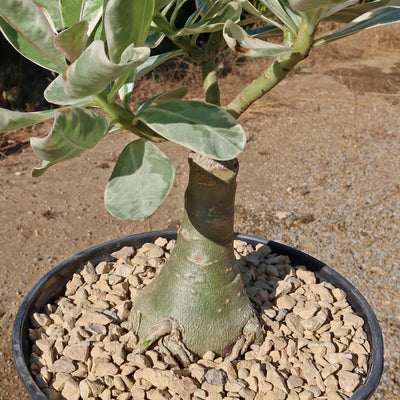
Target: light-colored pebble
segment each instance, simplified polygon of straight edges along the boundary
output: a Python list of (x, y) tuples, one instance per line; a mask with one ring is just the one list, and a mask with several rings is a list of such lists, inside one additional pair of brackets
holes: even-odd
[(133, 353), (138, 341), (136, 335), (130, 331), (128, 321), (132, 301), (157, 273), (175, 243), (161, 238), (154, 244), (147, 244), (138, 250), (128, 247), (112, 254), (118, 260), (114, 263), (103, 262), (95, 266), (89, 264), (73, 276), (66, 289), (66, 295), (55, 304), (46, 306), (43, 312), (33, 314), (30, 338), (34, 341), (31, 365), (37, 383), (51, 399), (63, 396), (67, 399), (136, 400), (237, 400), (310, 400), (316, 398), (331, 400), (344, 400), (362, 383), (368, 366), (369, 343), (363, 328), (364, 321), (351, 310), (343, 291), (326, 282), (318, 283), (314, 274), (303, 267), (293, 268), (289, 265), (287, 257), (273, 254), (268, 246), (258, 246), (256, 251), (245, 242), (235, 241), (235, 257), (242, 257), (238, 262), (249, 294), (262, 311), (261, 317), (266, 329), (265, 341), (260, 345), (253, 345), (233, 363), (209, 351), (199, 361), (183, 369), (171, 355), (159, 353), (156, 347), (143, 354)]

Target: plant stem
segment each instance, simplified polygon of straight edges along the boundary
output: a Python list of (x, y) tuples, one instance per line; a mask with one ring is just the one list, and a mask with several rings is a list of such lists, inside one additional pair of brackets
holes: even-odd
[(218, 105), (220, 105), (220, 94), (218, 80), (218, 72), (216, 68), (216, 58), (224, 42), (223, 37), (221, 32), (215, 32), (211, 33), (206, 46), (203, 54), (199, 62), (201, 67), (202, 72), (203, 84), (205, 94), (205, 98), (206, 102)]
[(220, 105), (220, 94), (218, 80), (218, 74), (216, 70), (215, 61), (211, 60), (208, 62), (204, 62), (201, 66), (205, 96), (205, 101), (213, 104)]
[[(241, 335), (244, 327), (249, 320), (257, 322), (253, 307), (245, 292), (233, 251), (233, 231), (234, 203), (238, 163), (236, 159), (224, 162), (219, 162), (194, 154), (189, 158), (190, 172), (189, 182), (185, 195), (185, 207), (183, 221), (178, 233), (178, 238), (173, 252), (157, 278), (134, 300), (131, 313), (132, 320), (140, 321), (135, 327), (140, 341), (144, 341), (149, 333), (167, 317), (176, 319), (183, 326), (182, 339), (188, 349), (195, 354), (201, 355), (210, 350), (220, 354), (228, 347), (236, 342)], [(136, 318), (139, 312), (140, 319)]]
[(125, 129), (130, 130), (132, 126), (132, 122), (134, 115), (118, 104), (114, 102), (110, 103), (107, 100), (107, 95), (103, 92), (93, 97), (97, 105), (100, 107), (121, 124)]
[[(313, 43), (316, 26), (311, 25), (304, 19), (294, 40), (293, 45), (296, 52), (278, 57), (267, 69), (264, 73), (245, 88), (227, 107), (227, 111), (237, 118), (254, 102), (268, 92), (287, 76), (288, 73), (293, 70), (298, 63), (307, 57), (311, 48)], [(291, 40), (290, 34), (286, 39)]]

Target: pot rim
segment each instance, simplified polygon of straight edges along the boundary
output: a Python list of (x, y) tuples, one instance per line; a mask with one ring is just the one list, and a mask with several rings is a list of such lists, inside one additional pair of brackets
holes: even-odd
[[(24, 299), (16, 315), (12, 333), (12, 348), (15, 365), (23, 385), (30, 397), (35, 400), (48, 400), (34, 380), (29, 370), (26, 352), (30, 347), (27, 336), (31, 315), (45, 304), (58, 297), (60, 293), (53, 293), (52, 297), (45, 296), (43, 286), (60, 274), (64, 282), (58, 286), (63, 287), (71, 275), (70, 273), (62, 275), (67, 266), (77, 264), (77, 268), (90, 261), (94, 264), (113, 258), (109, 255), (125, 246), (132, 246), (137, 247), (146, 242), (150, 242), (161, 236), (169, 240), (176, 238), (177, 230), (159, 230), (134, 234), (118, 238), (95, 245), (72, 256), (51, 269), (35, 284)], [(329, 281), (346, 292), (347, 298), (353, 309), (364, 318), (364, 329), (366, 329), (371, 348), (370, 352), (368, 372), (364, 384), (356, 390), (349, 400), (365, 400), (371, 398), (379, 383), (383, 369), (383, 339), (381, 329), (372, 308), (356, 287), (340, 274), (330, 267), (313, 257), (301, 251), (283, 244), (257, 236), (235, 233), (235, 239), (242, 240), (254, 245), (260, 243), (269, 245), (273, 251), (281, 254), (288, 255), (292, 265), (304, 265), (315, 273), (320, 279)], [(44, 300), (47, 301), (35, 308), (36, 303)]]

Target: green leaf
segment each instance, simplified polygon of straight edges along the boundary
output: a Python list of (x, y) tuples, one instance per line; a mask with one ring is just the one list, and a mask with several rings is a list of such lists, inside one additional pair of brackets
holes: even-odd
[(292, 53), (296, 51), (291, 47), (268, 42), (257, 38), (253, 38), (247, 34), (245, 30), (231, 21), (229, 21), (224, 25), (223, 35), (228, 46), (233, 50), (239, 53), (247, 56), (256, 58), (267, 57), (274, 57), (283, 54)]
[(165, 34), (161, 32), (150, 31), (146, 39), (145, 44), (147, 46), (151, 48), (155, 48), (156, 47), (161, 43), (165, 36)]
[(81, 20), (85, 20), (89, 22), (88, 32), (88, 36), (90, 36), (100, 20), (103, 14), (103, 0), (85, 0), (82, 12)]
[(175, 50), (158, 55), (148, 57), (142, 64), (137, 67), (137, 78), (139, 78), (143, 76), (151, 71), (155, 68), (163, 63), (168, 60), (179, 55), (183, 55), (183, 51), (180, 49), (176, 49), (178, 50)]
[(368, 12), (362, 15), (340, 29), (315, 41), (312, 47), (315, 47), (340, 39), (364, 30), (379, 26), (390, 24), (400, 21), (400, 7), (383, 7)]
[(50, 16), (56, 29), (56, 30), (60, 30), (64, 27), (62, 22), (60, 6), (59, 5), (59, 0), (35, 0), (35, 3), (44, 8)]
[(263, 4), (286, 26), (289, 30), (295, 34), (297, 33), (302, 19), (300, 15), (296, 12), (288, 5), (287, 1), (279, 0), (260, 0), (262, 4)]
[(128, 77), (118, 91), (118, 94), (122, 103), (126, 109), (129, 109), (129, 101), (133, 91), (136, 78), (136, 68), (134, 68), (134, 69), (130, 71)]
[(132, 70), (129, 75), (125, 82), (121, 87), (118, 92), (121, 100), (126, 107), (128, 103), (133, 90), (134, 86), (135, 79), (137, 79), (148, 73), (161, 64), (167, 60), (184, 53), (181, 49), (149, 57), (141, 64), (135, 69), (137, 70)]
[(65, 58), (72, 62), (73, 62), (80, 56), (84, 49), (86, 44), (87, 39), (88, 23), (87, 21), (80, 21), (69, 28), (63, 31), (56, 36), (54, 40), (55, 47), (57, 48), (59, 52), (63, 54)]
[(337, 6), (339, 7), (334, 7), (322, 15), (321, 19), (324, 20), (337, 22), (342, 23), (349, 23), (366, 12), (371, 11), (375, 9), (384, 7), (389, 6), (400, 6), (400, 0), (378, 0), (365, 2), (361, 2), (354, 0), (347, 2), (351, 4), (342, 4), (346, 7)]
[(150, 107), (137, 114), (136, 118), (132, 122), (134, 128), (136, 123), (141, 122), (148, 126), (151, 130), (164, 138), (179, 144), (189, 149), (218, 160), (226, 160), (234, 158), (244, 149), (246, 138), (244, 130), (234, 117), (220, 107), (207, 103), (196, 101), (174, 101)]
[[(241, 2), (242, 8), (251, 15), (252, 15), (258, 18), (259, 20), (269, 24), (277, 27), (283, 30), (283, 26), (275, 20), (267, 17), (254, 6), (250, 1), (246, 0), (242, 1)], [(278, 0), (273, 0), (275, 1), (271, 1), (271, 3), (276, 2), (280, 3), (279, 2)]]
[(0, 108), (0, 133), (18, 129), (33, 125), (54, 118), (54, 110), (50, 110), (34, 112), (22, 112), (7, 110), (9, 109)]
[(306, 12), (318, 9), (327, 9), (336, 5), (346, 2), (346, 0), (289, 0), (289, 3), (292, 8), (297, 11), (302, 12)]
[(108, 0), (105, 10), (104, 21), (104, 26), (106, 34), (110, 60), (114, 62), (119, 62), (121, 55), (125, 48), (132, 44), (138, 47), (144, 44), (148, 34), (154, 10), (154, 0)]
[(104, 197), (106, 209), (114, 216), (119, 218), (131, 220), (144, 220), (156, 211), (156, 210), (166, 198), (173, 184), (175, 172), (172, 162), (152, 143), (144, 139), (139, 139), (128, 144), (122, 152), (116, 164), (106, 188)]
[(107, 58), (104, 47), (104, 41), (96, 40), (88, 47), (74, 63), (69, 66), (64, 75), (64, 87), (66, 95), (73, 98), (81, 98), (100, 93), (113, 81), (119, 77), (125, 75), (135, 67), (143, 62), (149, 55), (150, 49), (146, 47), (141, 47), (137, 48), (130, 46), (125, 50), (123, 55), (125, 59), (130, 61), (123, 64), (117, 64), (113, 63)]
[(185, 27), (177, 31), (174, 36), (178, 36), (198, 34), (202, 33), (211, 32), (222, 30), (224, 25), (226, 21), (230, 20), (238, 22), (240, 18), (240, 16), (242, 9), (239, 3), (231, 1), (233, 2), (228, 3), (224, 8), (214, 15), (207, 18), (208, 12), (203, 19), (198, 22), (191, 25)]
[(187, 95), (189, 91), (189, 87), (183, 85), (166, 91), (155, 96), (145, 101), (139, 102), (140, 103), (135, 103), (134, 107), (136, 112), (142, 111), (147, 108), (153, 104), (160, 104), (177, 100), (181, 100)]
[(79, 22), (82, 8), (82, 4), (83, 0), (60, 0), (61, 14), (64, 28), (70, 27), (78, 22)]
[(174, 2), (174, 0), (155, 0), (155, 12), (157, 12), (161, 10), (163, 8), (168, 4)]
[(64, 87), (64, 81), (61, 74), (51, 82), (44, 92), (44, 96), (47, 101), (51, 103), (59, 105), (74, 106), (84, 106), (94, 102), (93, 98), (89, 96), (84, 98), (78, 99), (69, 97), (65, 94)]
[(55, 33), (51, 25), (39, 6), (30, 0), (1, 0), (0, 5), (0, 27), (3, 33), (14, 47), (22, 54), (36, 63), (48, 69), (58, 72), (62, 72), (66, 66), (65, 58), (55, 49), (54, 42)]
[(85, 151), (93, 147), (107, 134), (108, 128), (107, 120), (101, 115), (93, 111), (82, 108), (68, 108), (63, 110), (56, 110), (54, 123), (51, 131), (45, 138), (31, 138), (31, 146), (36, 155), (43, 159), (44, 161), (41, 167), (32, 169), (32, 176), (37, 177), (41, 176), (49, 167), (63, 161), (71, 159), (79, 155)]

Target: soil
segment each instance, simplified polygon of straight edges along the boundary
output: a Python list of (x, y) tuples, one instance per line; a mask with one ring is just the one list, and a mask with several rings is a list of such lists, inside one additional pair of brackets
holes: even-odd
[[(239, 177), (236, 207), (236, 229), (244, 233), (252, 233), (296, 247), (327, 263), (349, 279), (371, 303), (382, 326), (386, 349), (386, 358), (383, 378), (374, 399), (400, 399), (400, 263), (400, 180), (399, 176), (400, 164), (400, 42), (397, 25), (368, 31), (315, 50), (301, 66), (267, 96), (254, 104), (241, 120), (248, 134), (248, 145), (240, 157), (241, 169)], [(77, 159), (53, 167), (40, 179), (30, 178), (30, 169), (41, 162), (24, 143), (29, 136), (45, 136), (51, 124), (45, 124), (8, 134), (8, 146), (13, 140), (19, 148), (19, 153), (9, 154), (0, 161), (0, 271), (3, 281), (0, 290), (0, 400), (27, 399), (13, 364), (11, 345), (12, 324), (20, 304), (32, 286), (49, 269), (80, 250), (113, 238), (137, 232), (177, 227), (182, 214), (183, 194), (187, 178), (187, 151), (168, 143), (160, 147), (173, 160), (176, 170), (175, 186), (166, 201), (154, 215), (144, 222), (129, 222), (117, 220), (107, 214), (103, 206), (103, 191), (119, 153), (133, 138), (129, 132), (111, 135)], [(264, 62), (236, 63), (231, 74), (222, 79), (223, 103), (233, 96), (238, 83), (250, 81), (265, 68)], [(156, 82), (148, 80), (139, 89), (140, 93), (158, 90)], [(192, 84), (192, 98), (200, 94), (195, 80), (187, 79)], [(175, 84), (167, 80), (162, 86)]]

